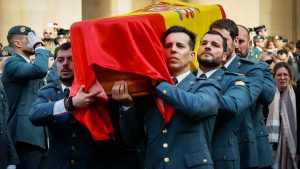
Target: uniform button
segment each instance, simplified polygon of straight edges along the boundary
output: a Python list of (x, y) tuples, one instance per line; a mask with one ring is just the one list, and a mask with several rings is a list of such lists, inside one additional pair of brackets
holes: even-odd
[(76, 138), (76, 133), (72, 133), (72, 138)]
[(73, 151), (77, 151), (76, 150), (75, 146), (71, 146), (71, 150)]
[(0, 135), (4, 134), (3, 133), (2, 129), (1, 131), (0, 129)]
[(2, 124), (3, 122), (1, 119), (0, 123)]
[(163, 133), (167, 133), (167, 129), (165, 129), (167, 128), (163, 129), (162, 133), (163, 131)]
[(167, 92), (166, 90), (162, 90), (164, 91), (162, 92), (164, 95), (168, 93)]
[(137, 149), (137, 152), (141, 152), (141, 149)]
[(168, 146), (167, 142), (166, 144), (165, 142), (163, 145), (164, 148), (167, 148)]
[(47, 115), (47, 112), (44, 112), (44, 115)]
[(203, 163), (206, 164), (208, 163), (208, 160), (207, 159), (203, 159)]
[(167, 157), (165, 157), (164, 160), (165, 163), (167, 163), (171, 160)]
[(75, 160), (71, 160), (70, 162), (73, 166), (75, 164)]
[(261, 130), (260, 134), (263, 135), (263, 132)]

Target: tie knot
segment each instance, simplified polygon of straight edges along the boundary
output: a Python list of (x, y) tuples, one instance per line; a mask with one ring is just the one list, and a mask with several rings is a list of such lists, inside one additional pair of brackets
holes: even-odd
[(64, 95), (65, 93), (66, 98), (68, 98), (70, 93), (70, 89), (69, 88), (65, 88), (64, 91)]
[(175, 85), (179, 82), (178, 81), (176, 77), (173, 77), (172, 79)]
[(207, 77), (204, 73), (200, 75), (200, 78), (207, 78)]
[(223, 66), (220, 68), (224, 71), (226, 71), (228, 69), (224, 66)]

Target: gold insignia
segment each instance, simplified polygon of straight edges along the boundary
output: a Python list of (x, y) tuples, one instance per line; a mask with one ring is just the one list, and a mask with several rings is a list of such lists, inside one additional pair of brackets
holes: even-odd
[(4, 56), (8, 56), (8, 52), (6, 51), (2, 51), (2, 55)]
[(20, 29), (20, 32), (24, 33), (26, 29), (23, 25)]
[(237, 86), (245, 86), (245, 82), (241, 81), (236, 81), (235, 84)]

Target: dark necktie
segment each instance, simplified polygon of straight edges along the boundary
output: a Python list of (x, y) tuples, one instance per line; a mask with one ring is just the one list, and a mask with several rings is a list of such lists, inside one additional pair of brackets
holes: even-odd
[(177, 78), (173, 77), (172, 79), (175, 85), (179, 82), (178, 81)]
[(228, 69), (224, 66), (223, 66), (220, 68), (224, 71), (226, 71)]
[(70, 89), (69, 88), (65, 88), (64, 91), (64, 95), (65, 93), (66, 98), (68, 98), (70, 93)]
[(207, 78), (207, 77), (204, 73), (200, 75), (200, 78)]

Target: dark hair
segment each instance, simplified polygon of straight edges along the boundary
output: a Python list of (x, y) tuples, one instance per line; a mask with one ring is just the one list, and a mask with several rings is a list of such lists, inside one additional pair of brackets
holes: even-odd
[(7, 37), (8, 45), (11, 47), (13, 47), (14, 37), (17, 35), (13, 34), (8, 34)]
[(299, 39), (296, 43), (296, 49), (297, 47), (300, 51), (300, 41)]
[(213, 30), (210, 30), (204, 34), (201, 39), (202, 42), (203, 37), (207, 34), (216, 35), (220, 36), (222, 40), (223, 50), (223, 52), (226, 52), (227, 50), (227, 43), (226, 39), (222, 36), (222, 34), (218, 32)]
[(190, 39), (188, 43), (190, 47), (191, 50), (194, 50), (195, 47), (196, 35), (192, 32), (185, 28), (181, 26), (173, 26), (171, 27), (163, 34), (162, 41), (163, 46), (165, 46), (165, 40), (168, 35), (172, 33), (184, 33), (188, 35)]
[(214, 28), (220, 29), (224, 29), (228, 31), (229, 32), (232, 39), (232, 40), (238, 36), (239, 34), (238, 28), (235, 22), (229, 19), (221, 19), (216, 21), (210, 26), (210, 30), (212, 30)]
[(276, 72), (279, 71), (277, 70), (283, 67), (286, 68), (289, 73), (290, 78), (290, 82), (289, 83), (294, 86), (296, 86), (296, 82), (294, 80), (294, 73), (291, 66), (287, 63), (285, 62), (280, 62), (276, 64), (275, 65), (273, 69), (274, 75), (273, 73), (274, 78), (276, 76)]
[(286, 54), (288, 57), (288, 53), (287, 50), (281, 49), (283, 50), (279, 50), (277, 53), (277, 55), (281, 55)]
[(69, 42), (65, 42), (67, 43), (64, 43), (57, 47), (54, 52), (54, 59), (58, 58), (57, 57), (58, 51), (61, 50), (67, 50), (71, 48), (71, 43)]

